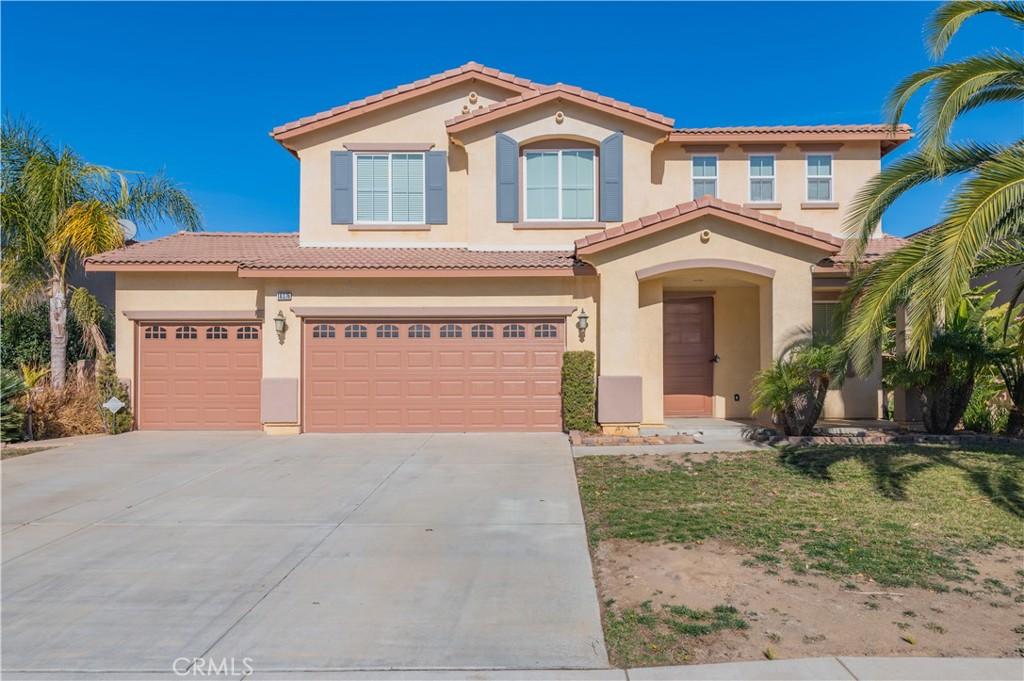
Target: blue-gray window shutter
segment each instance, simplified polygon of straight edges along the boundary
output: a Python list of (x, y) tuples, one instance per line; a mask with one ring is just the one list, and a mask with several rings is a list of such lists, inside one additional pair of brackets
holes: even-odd
[(331, 151), (331, 218), (332, 224), (353, 224), (353, 159), (352, 152), (346, 151)]
[(603, 140), (600, 147), (599, 176), (600, 180), (599, 219), (606, 222), (619, 222), (623, 220), (623, 134), (619, 132), (611, 135)]
[(518, 222), (519, 192), (518, 143), (511, 137), (498, 133), (496, 137), (496, 210), (497, 222)]
[(426, 194), (425, 198), (426, 214), (425, 223), (430, 224), (447, 224), (447, 151), (428, 151), (425, 157), (425, 176)]

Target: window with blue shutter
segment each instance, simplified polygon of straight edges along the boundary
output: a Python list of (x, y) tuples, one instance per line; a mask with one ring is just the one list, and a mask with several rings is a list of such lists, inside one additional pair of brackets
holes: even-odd
[(519, 154), (518, 143), (512, 138), (503, 134), (496, 134), (496, 222), (517, 222), (519, 218), (519, 187), (518, 174)]
[(424, 153), (376, 153), (372, 154), (355, 154), (355, 222), (363, 224), (384, 223), (403, 223), (422, 224), (426, 221)]
[(623, 134), (619, 132), (611, 135), (602, 141), (600, 149), (600, 206), (599, 215), (601, 221), (612, 222), (620, 222), (623, 218)]
[(344, 151), (331, 151), (331, 218), (332, 224), (353, 224), (353, 185), (352, 181), (353, 165), (353, 157), (352, 152)]
[(426, 154), (425, 170), (426, 178), (426, 224), (447, 224), (447, 151), (431, 151)]

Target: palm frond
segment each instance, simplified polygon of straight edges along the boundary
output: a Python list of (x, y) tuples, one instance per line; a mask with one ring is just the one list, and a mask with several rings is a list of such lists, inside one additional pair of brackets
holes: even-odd
[(914, 283), (918, 278), (926, 255), (932, 250), (934, 240), (930, 233), (925, 233), (878, 261), (856, 273), (841, 298), (839, 314), (844, 321), (843, 347), (848, 351), (856, 369), (861, 373), (869, 372), (881, 343), (883, 330), (890, 315), (899, 307), (915, 305), (910, 294)]
[(197, 231), (202, 229), (202, 218), (198, 208), (187, 193), (163, 174), (135, 177), (130, 179), (120, 173), (118, 179), (108, 200), (120, 217), (128, 218), (141, 224), (152, 224), (162, 220), (167, 220), (187, 231)]
[(62, 219), (50, 236), (50, 251), (58, 255), (70, 251), (80, 259), (105, 251), (121, 247), (124, 243), (124, 237), (116, 218), (108, 205), (97, 199), (76, 202), (63, 212)]
[(884, 169), (865, 184), (854, 197), (846, 217), (844, 230), (854, 244), (854, 256), (859, 257), (875, 231), (884, 212), (903, 194), (912, 188), (933, 180), (972, 171), (976, 167), (1004, 151), (1005, 147), (994, 145), (974, 143), (949, 145), (941, 151), (943, 159), (942, 169), (938, 169), (924, 153), (918, 152), (905, 155)]
[(942, 4), (933, 14), (925, 28), (925, 39), (932, 56), (937, 59), (944, 54), (952, 38), (958, 31), (966, 20), (981, 13), (991, 12), (999, 14), (1019, 24), (1024, 24), (1024, 3), (1012, 1), (970, 0), (956, 0)]
[[(991, 243), (1020, 233), (1023, 225), (1004, 219), (1009, 214), (1020, 215), (1019, 206), (1024, 203), (1024, 146), (1016, 144), (980, 166), (975, 174), (966, 180), (951, 198), (945, 219), (930, 234), (936, 245), (923, 260), (918, 285), (926, 308), (951, 311), (958, 305), (974, 271), (979, 254)], [(934, 320), (921, 313), (909, 322), (908, 354), (919, 361), (925, 358), (934, 327)]]
[(934, 162), (941, 164), (943, 157), (939, 152), (945, 145), (954, 122), (969, 108), (975, 108), (996, 98), (1003, 101), (1024, 99), (1024, 60), (1021, 55), (1007, 52), (996, 52), (991, 54), (975, 56), (938, 67), (943, 73), (937, 78), (922, 107), (920, 133), (923, 142), (922, 147), (932, 157)]
[(1024, 239), (1015, 236), (1010, 238), (995, 241), (987, 245), (978, 255), (972, 276), (983, 274), (1012, 267), (1024, 267)]

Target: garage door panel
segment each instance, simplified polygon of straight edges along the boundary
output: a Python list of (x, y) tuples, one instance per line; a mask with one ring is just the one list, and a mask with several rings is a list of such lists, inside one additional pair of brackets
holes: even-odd
[(257, 429), (261, 426), (259, 409), (262, 348), (257, 327), (245, 324), (247, 338), (238, 339), (239, 329), (244, 325), (225, 323), (185, 326), (155, 323), (139, 327), (137, 416), (140, 429)]
[[(304, 324), (304, 429), (313, 431), (556, 430), (561, 428), (560, 370), (564, 341), (562, 320), (514, 320), (415, 322), (396, 320), (358, 320), (342, 323), (310, 320)], [(343, 329), (350, 325), (363, 325), (367, 334), (346, 338)], [(316, 325), (335, 328), (334, 337), (322, 332), (313, 336)], [(511, 337), (504, 337), (507, 325)]]

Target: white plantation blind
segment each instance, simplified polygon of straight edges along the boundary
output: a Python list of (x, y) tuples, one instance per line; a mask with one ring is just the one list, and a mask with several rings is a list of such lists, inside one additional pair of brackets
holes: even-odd
[(595, 179), (594, 164), (594, 154), (590, 151), (563, 151), (562, 156), (562, 218), (568, 220), (594, 220), (594, 183)]
[(356, 222), (388, 222), (388, 155), (357, 155), (356, 160)]
[(526, 219), (558, 219), (558, 152), (527, 152), (526, 157)]
[(750, 201), (755, 202), (769, 202), (774, 201), (775, 157), (770, 155), (752, 155), (749, 159), (750, 191)]
[(411, 222), (416, 223), (424, 221), (424, 158), (422, 154), (393, 154), (391, 162), (392, 174), (391, 180), (392, 188), (392, 222)]

